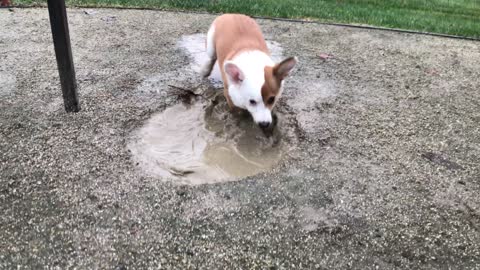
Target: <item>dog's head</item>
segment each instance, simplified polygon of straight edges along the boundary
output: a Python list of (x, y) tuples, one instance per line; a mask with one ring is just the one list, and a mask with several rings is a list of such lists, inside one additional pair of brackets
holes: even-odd
[(234, 105), (241, 108), (248, 110), (252, 116), (254, 121), (263, 129), (268, 128), (272, 123), (272, 112), (273, 108), (278, 101), (282, 93), (284, 80), (297, 63), (297, 57), (290, 57), (272, 66), (264, 66), (263, 70), (252, 68), (250, 69), (244, 65), (239, 65), (233, 61), (226, 61), (224, 65), (224, 70), (227, 76), (229, 83), (229, 95)]

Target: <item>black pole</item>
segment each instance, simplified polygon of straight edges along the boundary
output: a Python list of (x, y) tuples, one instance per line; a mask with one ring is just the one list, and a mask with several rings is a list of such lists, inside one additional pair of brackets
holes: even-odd
[(48, 0), (48, 7), (55, 51), (63, 96), (65, 109), (68, 112), (78, 112), (80, 109), (77, 93), (77, 88), (70, 41), (67, 16), (66, 13), (65, 0)]

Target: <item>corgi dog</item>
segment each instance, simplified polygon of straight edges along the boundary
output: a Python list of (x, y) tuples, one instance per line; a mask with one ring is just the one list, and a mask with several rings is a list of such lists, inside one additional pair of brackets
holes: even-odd
[(268, 129), (272, 124), (272, 110), (282, 94), (284, 80), (297, 63), (297, 57), (289, 57), (279, 63), (274, 63), (271, 57), (259, 25), (250, 17), (238, 14), (225, 14), (216, 18), (211, 25), (206, 37), (206, 51), (209, 59), (202, 68), (201, 72), (203, 77), (209, 77), (216, 61), (218, 61), (224, 86), (224, 95), (231, 110), (238, 108), (248, 111), (261, 129)]

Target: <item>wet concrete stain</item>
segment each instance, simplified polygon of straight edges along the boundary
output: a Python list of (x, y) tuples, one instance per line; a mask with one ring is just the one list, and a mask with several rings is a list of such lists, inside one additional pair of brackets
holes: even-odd
[(421, 154), (421, 155), (424, 159), (428, 160), (433, 163), (436, 164), (443, 166), (450, 170), (459, 170), (463, 169), (463, 167), (457, 163), (449, 160), (447, 158), (440, 154), (431, 152), (426, 152)]
[(0, 70), (0, 97), (8, 95), (16, 90), (16, 77), (12, 74), (5, 72), (1, 72)]

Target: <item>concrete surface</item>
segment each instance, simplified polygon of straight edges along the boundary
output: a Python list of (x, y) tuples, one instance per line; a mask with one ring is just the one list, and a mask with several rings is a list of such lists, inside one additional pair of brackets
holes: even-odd
[(200, 80), (186, 70), (189, 59), (177, 45), (181, 36), (205, 31), (215, 16), (151, 11), (69, 9), (70, 28), (82, 108), (78, 114), (66, 114), (63, 110), (46, 9), (0, 9), (0, 16), (0, 224), (0, 269), (148, 269), (480, 269), (480, 263), (480, 78), (480, 43), (426, 36), (277, 21), (259, 21), (268, 39), (281, 43), (285, 55), (298, 55), (300, 66), (288, 83), (279, 111), (292, 117), (298, 140), (297, 150), (272, 171), (235, 182), (188, 187), (144, 176), (132, 162), (125, 144), (130, 133), (153, 114), (179, 101), (167, 84), (192, 85)]

